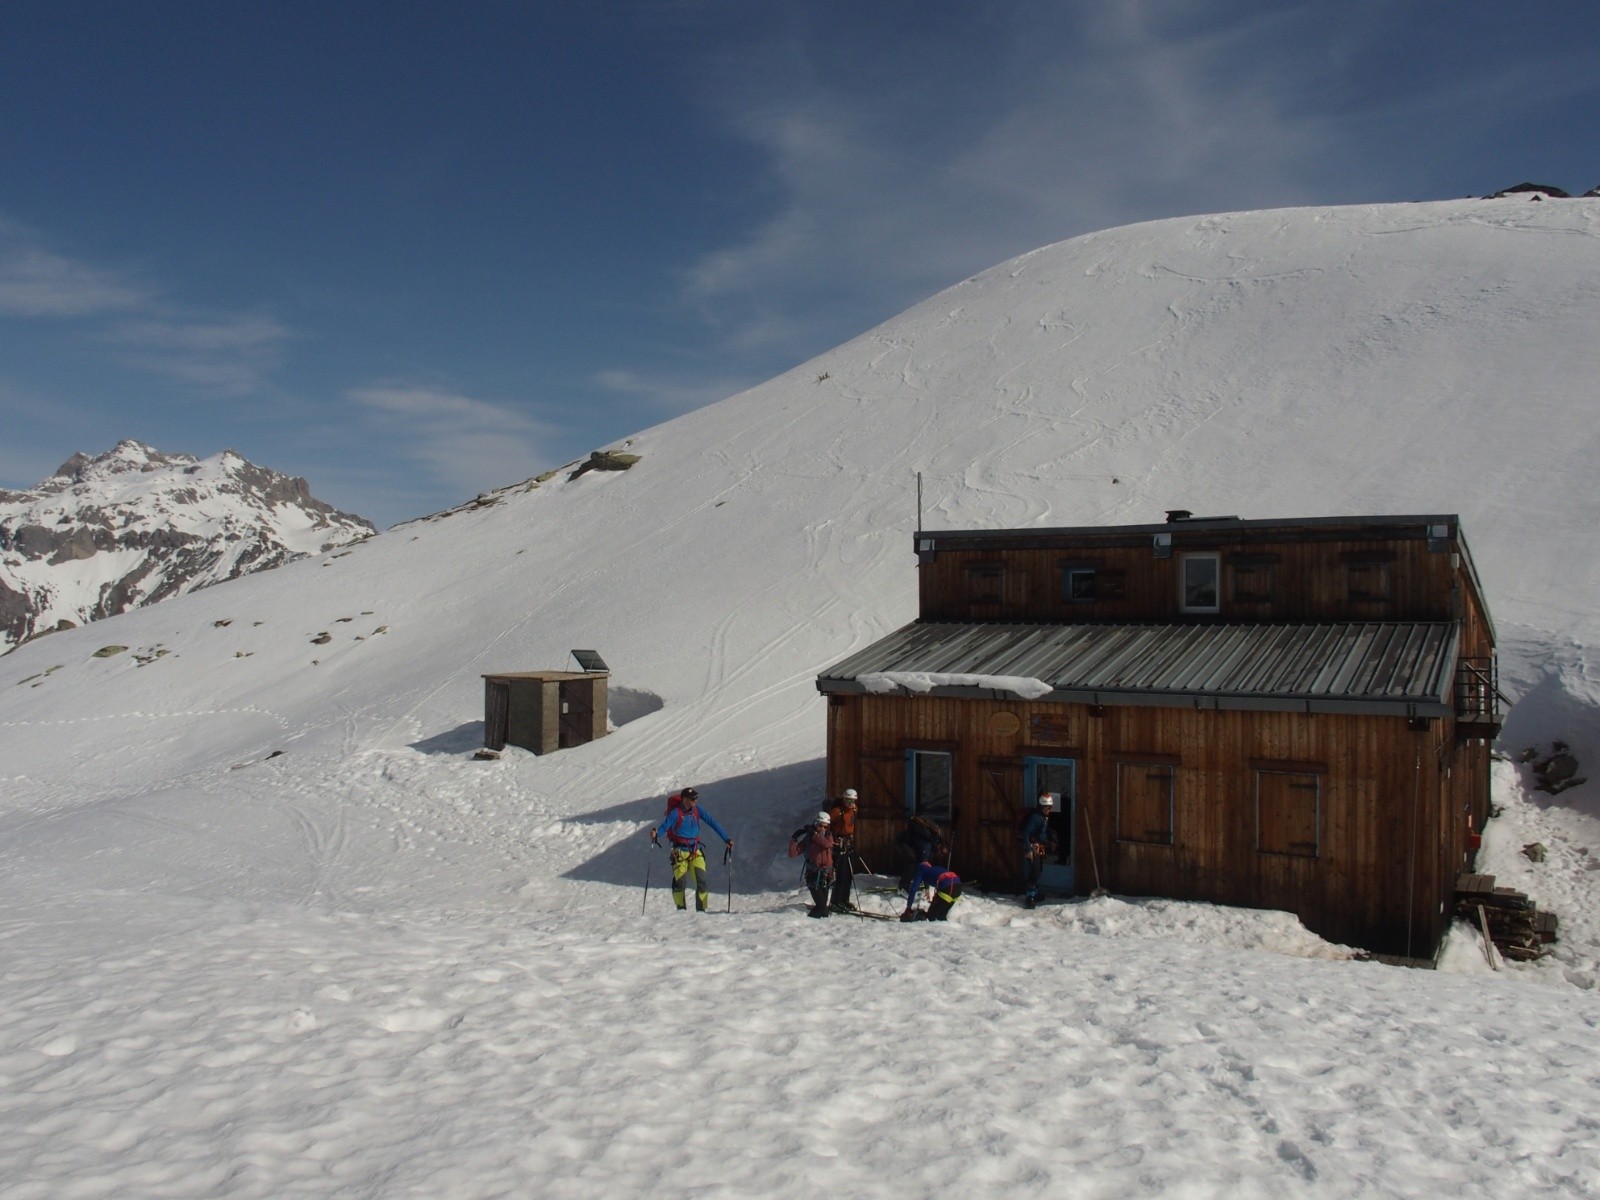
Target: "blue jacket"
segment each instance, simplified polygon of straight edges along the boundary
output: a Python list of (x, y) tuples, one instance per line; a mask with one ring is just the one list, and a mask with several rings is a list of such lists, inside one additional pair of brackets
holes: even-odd
[(674, 846), (687, 847), (696, 845), (700, 841), (702, 820), (725, 842), (732, 841), (711, 815), (701, 807), (693, 811), (686, 809), (672, 809), (654, 832), (658, 839), (664, 833)]
[(1022, 850), (1026, 854), (1033, 843), (1040, 843), (1048, 847), (1053, 839), (1048, 823), (1048, 817), (1044, 810), (1036, 807), (1029, 814), (1022, 828)]
[(915, 899), (922, 887), (930, 887), (939, 892), (939, 882), (947, 876), (956, 883), (960, 882), (958, 876), (947, 868), (930, 862), (922, 862), (914, 874), (908, 888), (908, 902)]

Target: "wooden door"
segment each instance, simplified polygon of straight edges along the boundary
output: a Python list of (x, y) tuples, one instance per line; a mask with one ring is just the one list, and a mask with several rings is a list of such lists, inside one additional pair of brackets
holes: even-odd
[(958, 850), (956, 856), (969, 865), (956, 867), (965, 879), (970, 870), (974, 880), (984, 891), (1016, 893), (1020, 887), (1020, 837), (1024, 811), (1022, 805), (1023, 790), (1022, 765), (1018, 760), (984, 759), (979, 764), (980, 784), (976, 820), (976, 844), (967, 855)]
[(560, 710), (558, 744), (561, 749), (585, 744), (592, 739), (593, 721), (593, 689), (591, 680), (566, 680), (560, 683), (559, 692)]
[(509, 722), (510, 698), (510, 686), (507, 682), (488, 680), (486, 684), (486, 711), (484, 735), (484, 746), (491, 750), (502, 750), (506, 744)]
[(893, 851), (894, 839), (904, 827), (906, 818), (905, 787), (905, 762), (903, 754), (862, 755), (858, 761), (859, 777), (854, 785), (858, 792), (856, 851), (876, 874), (893, 874), (896, 870)]

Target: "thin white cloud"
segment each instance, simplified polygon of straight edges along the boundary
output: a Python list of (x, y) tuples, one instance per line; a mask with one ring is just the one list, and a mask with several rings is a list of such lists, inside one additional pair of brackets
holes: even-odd
[(281, 361), (283, 345), (293, 336), (290, 330), (270, 317), (242, 316), (199, 320), (145, 319), (121, 321), (105, 331), (102, 339), (120, 348), (128, 365), (221, 395), (243, 395), (259, 390)]
[(394, 444), (400, 453), (420, 466), (438, 483), (470, 495), (527, 478), (539, 471), (545, 428), (518, 409), (431, 387), (403, 385), (377, 385), (352, 390), (348, 396), (366, 415), (373, 433)]
[(674, 413), (686, 412), (746, 390), (762, 380), (755, 377), (726, 377), (689, 382), (620, 368), (598, 371), (592, 379), (597, 386), (611, 393), (639, 398), (655, 406)]
[(48, 247), (40, 233), (0, 216), (0, 316), (75, 320), (75, 335), (113, 347), (122, 365), (184, 383), (213, 395), (237, 396), (259, 391), (281, 361), (281, 349), (293, 333), (273, 318), (253, 315), (201, 314), (186, 310), (120, 274), (67, 257)]
[(0, 314), (27, 317), (78, 317), (136, 309), (150, 301), (147, 291), (114, 272), (100, 269), (49, 250), (30, 230), (0, 218)]

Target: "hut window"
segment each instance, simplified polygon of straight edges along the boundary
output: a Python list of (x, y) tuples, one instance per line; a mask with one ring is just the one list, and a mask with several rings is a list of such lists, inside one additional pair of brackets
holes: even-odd
[(925, 817), (941, 825), (947, 825), (951, 822), (953, 783), (952, 756), (949, 752), (939, 751), (911, 750), (907, 752), (907, 806), (910, 815)]
[(969, 604), (999, 604), (1002, 599), (1002, 587), (1004, 576), (1004, 566), (1000, 563), (977, 563), (968, 566), (965, 571), (966, 597)]
[(1236, 604), (1268, 604), (1273, 600), (1274, 564), (1270, 560), (1238, 557), (1230, 559), (1229, 566), (1232, 580), (1231, 599)]
[(1380, 602), (1389, 600), (1391, 583), (1389, 562), (1352, 562), (1347, 565), (1347, 597), (1353, 601)]
[(1170, 846), (1174, 844), (1174, 767), (1168, 764), (1124, 761), (1117, 764), (1116, 835), (1119, 841)]
[(1256, 773), (1257, 850), (1262, 853), (1316, 858), (1319, 853), (1320, 802), (1323, 778), (1319, 773), (1257, 768)]
[(1182, 612), (1197, 613), (1215, 613), (1219, 611), (1219, 588), (1220, 560), (1217, 554), (1186, 554), (1181, 557), (1181, 586), (1180, 607)]
[(1070, 604), (1092, 604), (1097, 598), (1097, 569), (1092, 566), (1067, 566), (1063, 573), (1063, 599)]

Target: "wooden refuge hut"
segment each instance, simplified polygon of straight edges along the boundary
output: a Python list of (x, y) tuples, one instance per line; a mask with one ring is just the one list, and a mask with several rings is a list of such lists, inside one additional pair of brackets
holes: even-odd
[(540, 754), (581, 745), (605, 736), (608, 731), (608, 668), (596, 651), (574, 650), (581, 671), (532, 671), (485, 675), (485, 748), (498, 751), (508, 744)]
[(822, 672), (816, 685), (828, 698), (828, 793), (859, 789), (858, 844), (868, 863), (892, 862), (892, 842), (910, 815), (925, 815), (951, 830), (952, 867), (986, 891), (1017, 889), (1021, 818), (1043, 789), (1057, 793), (1057, 850), (1042, 883), (1067, 896), (1102, 886), (1115, 892), (1287, 910), (1324, 938), (1386, 954), (1431, 958), (1448, 924), (1453, 893), (1489, 811), (1489, 743), (1500, 728), (1493, 625), (1456, 515), (1253, 520), (1172, 512), (1162, 524), (1092, 528), (917, 532), (920, 619)]

